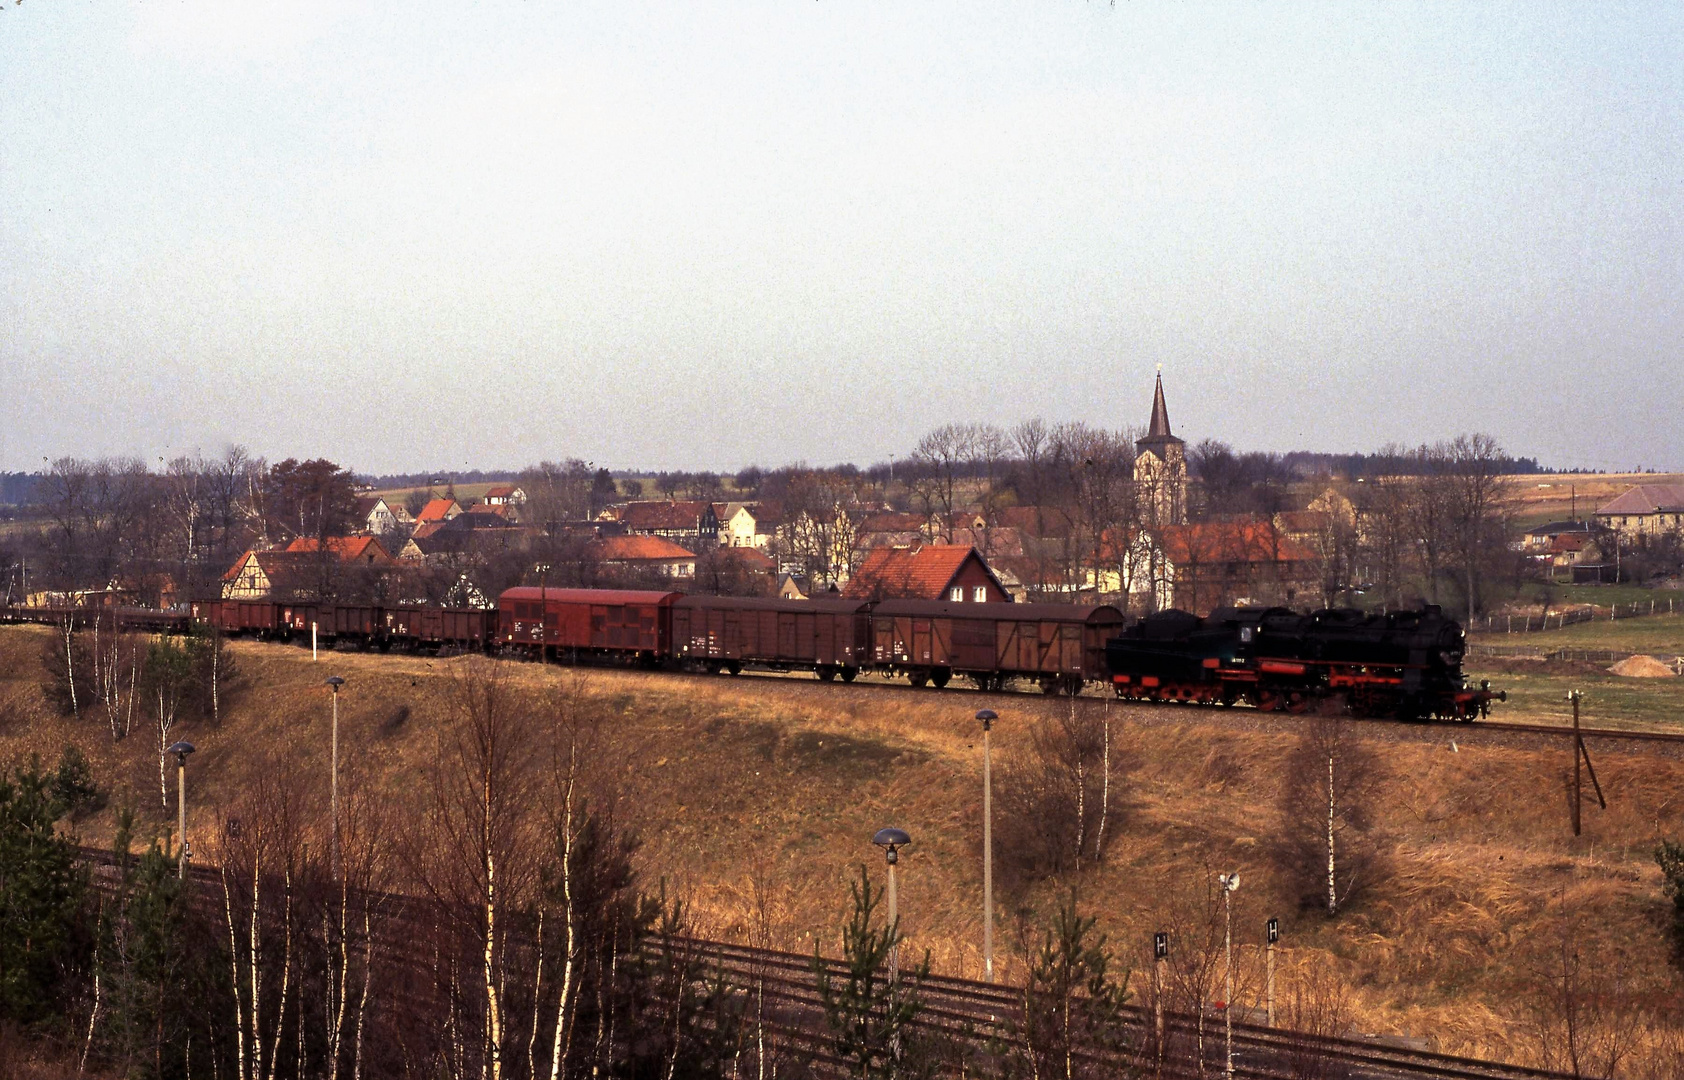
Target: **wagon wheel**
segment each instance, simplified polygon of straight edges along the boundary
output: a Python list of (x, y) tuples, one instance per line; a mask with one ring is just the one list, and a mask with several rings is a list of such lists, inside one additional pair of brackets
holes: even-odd
[(1299, 692), (1295, 691), (1289, 695), (1286, 707), (1288, 712), (1294, 715), (1302, 715), (1310, 711), (1314, 704), (1314, 700)]
[(1057, 693), (1059, 689), (1059, 681), (1053, 677), (1043, 676), (1039, 681), (1039, 685), (1042, 692), (1047, 695), (1052, 695)]
[(852, 683), (858, 674), (858, 669), (850, 666), (846, 666), (840, 669), (840, 674), (841, 678), (844, 683)]
[(931, 676), (931, 680), (936, 688), (944, 688), (948, 685), (952, 674), (950, 669), (936, 669)]
[(1258, 694), (1257, 707), (1260, 711), (1269, 712), (1277, 710), (1280, 706), (1279, 694), (1270, 690), (1260, 690)]
[(742, 668), (741, 661), (732, 660), (726, 664), (726, 668), (732, 676), (740, 675)]
[(824, 682), (832, 682), (836, 678), (837, 672), (835, 668), (825, 665), (817, 668), (817, 677)]
[(920, 670), (909, 673), (909, 682), (914, 687), (921, 688), (927, 684), (929, 677), (929, 672)]

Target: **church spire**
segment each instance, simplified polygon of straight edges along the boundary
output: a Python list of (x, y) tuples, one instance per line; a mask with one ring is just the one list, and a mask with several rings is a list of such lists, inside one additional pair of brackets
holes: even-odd
[(1160, 368), (1157, 377), (1153, 405), (1147, 438), (1172, 438), (1164, 395)]

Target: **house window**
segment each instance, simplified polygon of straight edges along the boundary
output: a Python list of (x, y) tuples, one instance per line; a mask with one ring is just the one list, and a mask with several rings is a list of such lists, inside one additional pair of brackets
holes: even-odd
[(973, 602), (985, 602), (987, 598), (987, 591), (986, 586), (975, 586), (972, 591), (972, 598)]
[(964, 591), (962, 586), (954, 586), (949, 591), (949, 600), (952, 602), (962, 602), (964, 597)]

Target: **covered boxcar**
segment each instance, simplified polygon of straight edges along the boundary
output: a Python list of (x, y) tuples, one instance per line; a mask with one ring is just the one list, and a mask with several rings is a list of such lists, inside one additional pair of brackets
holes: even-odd
[(852, 681), (862, 666), (870, 663), (868, 602), (836, 599), (795, 600), (709, 596), (686, 596), (671, 604), (672, 658), (680, 664), (736, 674), (746, 665), (776, 671), (811, 670), (827, 682), (840, 675), (844, 681)]
[(682, 594), (671, 592), (517, 587), (505, 591), (499, 598), (497, 640), (503, 648), (526, 649), (543, 656), (567, 660), (600, 657), (655, 664), (670, 654), (670, 607)]
[(1121, 630), (1126, 617), (1111, 605), (984, 603), (953, 603), (911, 600), (885, 600), (874, 605), (871, 617), (871, 659), (875, 668), (907, 674), (913, 684), (943, 686), (956, 674), (967, 676), (983, 688), (997, 688), (1013, 677), (1036, 681), (1045, 692), (1078, 692), (1087, 681), (1106, 679), (1105, 642)]

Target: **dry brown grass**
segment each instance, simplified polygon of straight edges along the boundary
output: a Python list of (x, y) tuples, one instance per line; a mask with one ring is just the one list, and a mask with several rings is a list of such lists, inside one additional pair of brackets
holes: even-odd
[[(1259, 939), (1267, 915), (1282, 917), (1285, 968), (1332, 972), (1343, 983), (1357, 1030), (1433, 1034), (1442, 1050), (1527, 1060), (1535, 1054), (1527, 1003), (1548, 957), (1551, 925), (1564, 907), (1595, 913), (1578, 926), (1584, 954), (1620, 973), (1632, 1000), (1659, 1006), (1684, 1000), (1684, 982), (1665, 965), (1658, 872), (1649, 855), (1657, 832), (1684, 833), (1684, 761), (1639, 751), (1599, 753), (1597, 765), (1611, 808), (1586, 810), (1584, 837), (1569, 836), (1563, 779), (1570, 762), (1564, 751), (1473, 745), (1451, 752), (1448, 737), (1375, 741), (1391, 780), (1378, 811), (1392, 874), (1360, 906), (1335, 922), (1295, 908), (1292, 891), (1269, 865), (1285, 736), (1277, 728), (1223, 724), (1218, 715), (1189, 709), (1144, 713), (1113, 706), (1114, 740), (1132, 767), (1117, 788), (1116, 838), (1106, 862), (1073, 882), (1129, 965), (1145, 970), (1153, 930), (1188, 919), (1210, 874), (1237, 867), (1245, 878), (1234, 915), (1246, 970), (1242, 1002), (1261, 996)], [(610, 760), (626, 798), (623, 812), (643, 835), (643, 872), (691, 898), (701, 932), (746, 939), (755, 921), (753, 869), (765, 873), (773, 946), (834, 951), (852, 873), (882, 864), (867, 838), (884, 824), (906, 827), (916, 838), (902, 865), (901, 911), (915, 947), (929, 947), (938, 971), (980, 976), (980, 746), (972, 712), (986, 703), (999, 711), (995, 747), (1003, 756), (1021, 745), (1029, 718), (1068, 704), (1038, 698), (847, 688), (800, 680), (702, 678), (599, 670), (588, 675), (588, 696), (614, 732)], [(439, 689), (452, 660), (336, 653), (313, 665), (306, 649), (239, 643), (236, 653), (253, 687), (219, 730), (178, 728), (201, 747), (190, 768), (191, 834), (209, 836), (218, 810), (261, 773), (290, 776), (321, 813), (326, 805), (328, 695), (320, 681), (332, 671), (349, 679), (341, 698), (344, 759), (392, 807), (415, 806), (447, 719)], [(77, 742), (115, 793), (110, 810), (77, 825), (88, 842), (106, 842), (115, 806), (130, 803), (160, 832), (170, 818), (157, 801), (155, 745), (144, 728), (115, 748), (99, 724), (48, 717), (35, 688), (40, 630), (11, 627), (0, 632), (0, 758), (36, 752), (51, 762), (66, 741)], [(1066, 882), (1001, 897), (1000, 951), (1010, 951), (1017, 911), (1049, 911)], [(517, 664), (510, 677), (536, 690), (571, 677), (565, 670)]]

